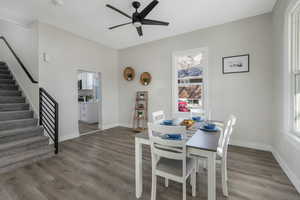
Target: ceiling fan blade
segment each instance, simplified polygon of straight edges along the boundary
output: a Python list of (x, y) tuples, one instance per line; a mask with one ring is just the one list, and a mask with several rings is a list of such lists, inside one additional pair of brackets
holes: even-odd
[(144, 19), (140, 22), (144, 25), (157, 25), (168, 26), (169, 24), (169, 22), (160, 21), (148, 19)]
[(106, 7), (110, 8), (119, 13), (122, 14), (122, 15), (127, 17), (127, 18), (131, 19), (133, 18), (124, 12), (108, 4), (106, 4)]
[(143, 36), (143, 33), (141, 25), (140, 27), (136, 27), (138, 33), (140, 37)]
[(148, 15), (159, 2), (158, 0), (153, 0), (148, 6), (143, 9), (139, 15), (140, 18), (143, 19)]
[(108, 28), (111, 30), (125, 25), (132, 24), (132, 22), (127, 22), (129, 23), (126, 23), (114, 26)]

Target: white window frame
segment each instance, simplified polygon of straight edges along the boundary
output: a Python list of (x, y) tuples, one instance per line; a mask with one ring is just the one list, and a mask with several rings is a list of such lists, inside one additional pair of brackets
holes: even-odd
[(209, 54), (208, 49), (207, 47), (204, 47), (200, 48), (173, 52), (172, 57), (172, 113), (173, 117), (178, 118), (176, 117), (181, 117), (185, 118), (190, 117), (190, 112), (179, 112), (178, 109), (178, 83), (176, 65), (176, 57), (191, 54), (195, 54), (199, 52), (204, 52), (206, 59), (205, 58), (206, 63), (204, 64), (203, 73), (203, 84), (204, 82), (203, 91), (203, 106), (205, 114), (207, 117), (209, 111), (209, 107), (208, 102), (209, 102), (208, 89), (209, 82), (208, 81), (208, 64)]
[(289, 14), (289, 23), (288, 21), (289, 26), (288, 31), (289, 29), (289, 40), (288, 38), (289, 44), (289, 51), (288, 55), (289, 59), (289, 66), (290, 92), (289, 90), (290, 96), (290, 119), (288, 123), (290, 128), (290, 132), (294, 133), (295, 135), (300, 136), (300, 129), (297, 130), (296, 125), (296, 116), (297, 112), (296, 105), (296, 76), (300, 76), (300, 54), (299, 56), (300, 50), (300, 37), (299, 39), (300, 33), (299, 35), (300, 27), (300, 23), (299, 19), (300, 15), (300, 1), (295, 5), (294, 9), (291, 10)]

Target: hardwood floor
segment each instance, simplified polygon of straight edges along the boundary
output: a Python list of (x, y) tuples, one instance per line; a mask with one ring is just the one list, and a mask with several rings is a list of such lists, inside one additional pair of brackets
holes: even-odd
[[(77, 139), (65, 142), (61, 144), (62, 152), (57, 156), (5, 174), (0, 174), (0, 200), (6, 200), (123, 200), (131, 200), (135, 199), (135, 192), (134, 145), (134, 137), (135, 133), (126, 128), (119, 127), (95, 134), (84, 136)], [(229, 152), (229, 200), (300, 200), (300, 196), (290, 182), (273, 157), (271, 153), (236, 147), (230, 147)], [(163, 187), (163, 180), (159, 178), (157, 200), (182, 200), (181, 185), (171, 181), (168, 188)], [(151, 178), (150, 149), (146, 147), (144, 149), (144, 192), (141, 200), (150, 200)], [(203, 169), (197, 178), (197, 197), (191, 198), (191, 186), (187, 187), (187, 195), (189, 200), (194, 199), (207, 200), (206, 172)], [(221, 187), (220, 173), (217, 173), (217, 192), (218, 200), (227, 199), (222, 196)]]
[(79, 127), (79, 132), (80, 134), (84, 134), (95, 131), (99, 130), (98, 123), (90, 124), (83, 122), (79, 121), (78, 123)]

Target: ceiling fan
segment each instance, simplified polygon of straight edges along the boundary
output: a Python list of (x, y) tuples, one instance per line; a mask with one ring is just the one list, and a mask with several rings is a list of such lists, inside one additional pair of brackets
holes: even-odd
[(151, 3), (140, 12), (138, 12), (138, 8), (141, 6), (140, 2), (136, 1), (133, 2), (132, 5), (135, 9), (136, 10), (131, 16), (120, 10), (108, 4), (106, 6), (128, 18), (132, 20), (131, 22), (126, 23), (110, 27), (109, 28), (110, 30), (126, 25), (132, 24), (136, 29), (140, 37), (144, 35), (143, 34), (142, 25), (155, 25), (168, 26), (169, 24), (168, 22), (158, 21), (156, 20), (146, 19), (146, 17), (153, 9), (159, 2), (158, 0), (153, 0)]

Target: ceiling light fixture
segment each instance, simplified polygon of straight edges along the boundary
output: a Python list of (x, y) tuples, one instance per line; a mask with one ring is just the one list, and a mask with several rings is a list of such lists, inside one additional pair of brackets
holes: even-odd
[(63, 6), (64, 5), (64, 1), (62, 0), (52, 0), (53, 5), (58, 6)]

